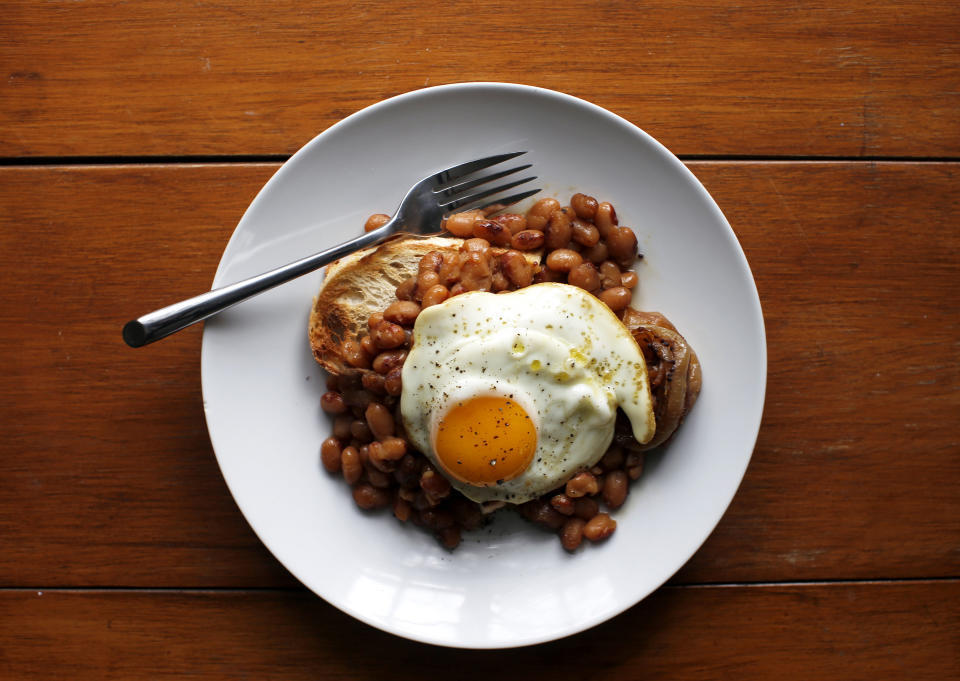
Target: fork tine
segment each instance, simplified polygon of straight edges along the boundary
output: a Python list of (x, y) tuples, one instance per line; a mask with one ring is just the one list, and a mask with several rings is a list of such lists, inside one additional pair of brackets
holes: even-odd
[(448, 198), (492, 181), (499, 179), (532, 167), (532, 164), (527, 164), (502, 171), (450, 186), (444, 189), (437, 189), (433, 191), (436, 193), (441, 193)]
[(487, 157), (464, 163), (442, 171), (433, 176), (435, 182), (439, 185), (445, 184), (465, 176), (469, 174), (511, 159), (526, 153), (526, 151), (521, 151)]
[(441, 208), (451, 211), (459, 208), (468, 204), (476, 202), (482, 199), (531, 181), (537, 179), (535, 175), (523, 179), (501, 185), (496, 187), (440, 204)]
[(488, 189), (469, 196), (463, 196), (458, 199), (441, 204), (440, 207), (448, 211), (453, 211), (467, 205), (481, 200), (520, 185), (537, 179), (536, 175), (530, 177), (526, 177), (521, 180), (506, 183), (492, 189)]
[(477, 207), (481, 209), (486, 209), (495, 206), (500, 206), (502, 209), (521, 201), (540, 192), (542, 188), (536, 188), (538, 189), (529, 190), (503, 198), (490, 201)]

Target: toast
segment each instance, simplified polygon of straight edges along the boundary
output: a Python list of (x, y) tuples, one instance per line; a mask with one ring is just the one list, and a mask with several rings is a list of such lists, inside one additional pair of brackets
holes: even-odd
[[(328, 372), (339, 375), (357, 372), (345, 360), (340, 352), (343, 341), (350, 339), (358, 341), (367, 333), (367, 322), (371, 314), (382, 311), (396, 300), (396, 287), (406, 279), (417, 274), (420, 259), (430, 251), (459, 252), (465, 240), (454, 237), (431, 237), (421, 238), (405, 236), (389, 241), (379, 246), (360, 250), (343, 258), (328, 266), (320, 289), (313, 302), (308, 327), (309, 342), (316, 361)], [(533, 263), (539, 264), (542, 253), (538, 250), (523, 254)]]

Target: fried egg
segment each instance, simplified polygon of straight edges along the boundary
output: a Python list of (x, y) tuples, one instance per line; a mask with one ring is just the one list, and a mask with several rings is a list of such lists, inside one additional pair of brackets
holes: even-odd
[(412, 347), (402, 369), (401, 416), (410, 441), (434, 463), (466, 497), (479, 502), (499, 500), (518, 504), (554, 490), (580, 471), (595, 465), (612, 441), (617, 407), (629, 417), (635, 438), (643, 444), (653, 438), (655, 426), (646, 366), (640, 349), (626, 328), (604, 303), (576, 286), (545, 282), (508, 293), (469, 292), (423, 310), (415, 322)]

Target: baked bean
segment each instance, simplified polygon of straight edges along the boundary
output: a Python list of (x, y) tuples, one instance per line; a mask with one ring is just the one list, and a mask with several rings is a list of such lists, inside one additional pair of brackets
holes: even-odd
[(579, 518), (586, 520), (589, 520), (595, 516), (596, 516), (599, 511), (599, 505), (595, 498), (589, 497), (582, 497), (574, 500), (574, 515)]
[(366, 421), (357, 419), (351, 422), (351, 436), (362, 443), (366, 444), (373, 440), (373, 435)]
[(618, 224), (616, 212), (613, 206), (607, 202), (599, 203), (594, 218), (594, 223), (598, 230), (601, 237), (605, 239), (612, 228)]
[(565, 492), (567, 497), (574, 498), (580, 498), (589, 495), (594, 495), (598, 493), (599, 489), (598, 481), (594, 475), (588, 472), (579, 473), (566, 483)]
[(642, 476), (643, 468), (643, 455), (637, 452), (632, 452), (627, 455), (625, 465), (625, 469), (628, 476), (631, 480), (637, 480)]
[(628, 493), (628, 478), (626, 473), (621, 470), (610, 471), (605, 477), (602, 492), (602, 497), (605, 503), (609, 508), (614, 509), (618, 508), (623, 505)]
[(582, 251), (582, 256), (587, 260), (598, 265), (609, 258), (609, 254), (608, 247), (604, 241), (600, 241), (593, 246)]
[(460, 269), (460, 257), (458, 253), (447, 252), (443, 254), (442, 262), (438, 271), (440, 279), (440, 283), (448, 287), (459, 279)]
[(341, 451), (341, 468), (344, 478), (348, 484), (352, 485), (358, 482), (363, 473), (363, 466), (358, 449), (349, 445)]
[(335, 391), (339, 390), (339, 386), (340, 382), (338, 376), (333, 374), (327, 374), (325, 383), (327, 391)]
[(394, 500), (393, 509), (394, 516), (401, 522), (407, 522), (411, 514), (411, 506), (409, 502), (398, 495)]
[(478, 238), (482, 238), (495, 245), (504, 246), (509, 244), (511, 240), (512, 234), (509, 228), (498, 222), (491, 220), (477, 220), (474, 224), (473, 235)]
[(583, 529), (583, 536), (594, 542), (600, 541), (610, 536), (616, 528), (616, 521), (611, 518), (609, 514), (605, 513), (599, 513), (586, 523)]
[(621, 285), (628, 289), (632, 289), (636, 287), (639, 282), (637, 273), (631, 270), (622, 273), (621, 278)]
[(390, 216), (380, 213), (369, 216), (364, 225), (364, 231), (369, 232), (373, 231), (383, 226), (390, 220)]
[(598, 205), (598, 201), (593, 197), (580, 193), (576, 193), (571, 198), (570, 203), (577, 216), (583, 219), (592, 220), (596, 214)]
[(550, 500), (551, 506), (560, 513), (567, 516), (573, 515), (574, 511), (574, 500), (564, 494), (556, 494)]
[(378, 349), (373, 339), (369, 334), (360, 339), (360, 346), (370, 359), (378, 353)]
[(416, 291), (422, 296), (427, 290), (436, 285), (440, 284), (440, 274), (436, 271), (429, 270), (425, 271), (422, 271), (418, 274)]
[(510, 283), (502, 272), (497, 271), (492, 274), (490, 290), (493, 292), (498, 293), (507, 292), (510, 286)]
[(377, 395), (386, 395), (385, 378), (379, 374), (367, 371), (363, 373), (362, 380), (362, 384), (365, 389)]
[(600, 235), (598, 229), (593, 225), (580, 219), (573, 219), (571, 226), (571, 237), (574, 242), (588, 248), (595, 246), (600, 241)]
[(425, 291), (423, 295), (422, 307), (425, 308), (441, 303), (449, 297), (449, 290), (442, 284), (438, 283)]
[(416, 277), (409, 277), (402, 282), (397, 286), (395, 295), (399, 301), (408, 301), (412, 300), (416, 287), (417, 280)]
[(541, 499), (537, 499), (526, 503), (521, 506), (520, 510), (524, 517), (532, 522), (557, 530), (566, 522), (566, 517), (555, 509), (547, 502)]
[(512, 248), (523, 251), (538, 249), (543, 246), (545, 239), (544, 233), (541, 231), (529, 230), (523, 230), (514, 234), (511, 240), (511, 244)]
[(348, 409), (342, 395), (338, 392), (328, 391), (321, 396), (320, 404), (323, 411), (329, 414), (337, 415), (345, 413)]
[(443, 255), (440, 251), (431, 251), (422, 256), (418, 264), (418, 273), (421, 273), (431, 271), (436, 272), (442, 263)]
[(613, 312), (620, 312), (626, 308), (631, 301), (632, 297), (630, 290), (622, 286), (616, 286), (604, 290), (600, 293), (599, 298), (610, 307)]
[(572, 250), (564, 248), (560, 248), (550, 252), (547, 256), (546, 261), (547, 266), (552, 270), (559, 272), (569, 272), (583, 262), (582, 256), (578, 253)]
[[(364, 473), (366, 482), (377, 488), (384, 489), (388, 489), (393, 486), (392, 476), (388, 473), (378, 469), (373, 463), (368, 454), (364, 467)], [(369, 447), (378, 443), (371, 443)]]
[(383, 314), (380, 312), (375, 312), (370, 315), (367, 322), (368, 330), (371, 331), (384, 321)]
[(607, 451), (599, 462), (602, 469), (608, 471), (622, 468), (625, 460), (625, 456), (622, 448), (616, 445), (612, 445)]
[(354, 487), (352, 493), (355, 502), (357, 506), (365, 510), (370, 510), (382, 507), (388, 505), (390, 501), (390, 497), (389, 493), (370, 484), (366, 483), (361, 483)]
[(449, 297), (453, 297), (461, 294), (465, 292), (466, 290), (460, 282), (457, 282), (450, 287), (450, 292)]
[(382, 440), (382, 443), (384, 451), (384, 456), (393, 460), (398, 460), (404, 457), (407, 451), (407, 443), (403, 438), (397, 437), (387, 437)]
[(560, 209), (561, 206), (557, 200), (552, 198), (543, 198), (536, 202), (528, 211), (526, 217), (528, 229), (544, 230), (552, 213)]
[(384, 448), (382, 443), (378, 441), (373, 441), (368, 446), (368, 450), (369, 464), (380, 472), (391, 473), (395, 471), (397, 466), (397, 461), (392, 459), (387, 458), (384, 454)]
[(497, 222), (505, 227), (509, 230), (512, 236), (526, 229), (527, 225), (527, 220), (524, 215), (513, 213), (507, 213), (491, 218), (492, 221)]
[(441, 530), (455, 525), (455, 518), (452, 512), (443, 508), (431, 508), (423, 511), (420, 515), (420, 519), (424, 526), (434, 530)]
[(637, 238), (633, 230), (628, 227), (616, 227), (611, 229), (606, 238), (610, 256), (619, 263), (630, 262), (636, 257), (638, 247)]
[[(435, 506), (441, 502), (442, 500), (432, 498), (421, 490), (414, 495), (414, 498), (411, 503), (414, 509), (421, 511)], [(414, 521), (418, 524), (422, 524), (419, 512), (414, 517)]]
[(460, 529), (454, 526), (446, 527), (439, 531), (438, 536), (439, 541), (447, 549), (451, 550), (457, 547), (461, 540), (461, 534)]
[(561, 209), (561, 205), (558, 200), (552, 197), (545, 197), (536, 201), (527, 212), (527, 215), (540, 215), (548, 218), (555, 211)]
[(409, 484), (411, 479), (406, 472), (402, 469), (403, 459), (400, 460), (393, 474), (394, 480), (400, 485), (397, 489), (398, 496), (408, 501), (412, 501), (416, 492), (415, 487)]
[(556, 210), (551, 215), (544, 231), (545, 237), (545, 247), (550, 250), (564, 248), (570, 242), (572, 231), (570, 216), (562, 210)]
[(613, 261), (605, 261), (599, 265), (599, 271), (601, 283), (601, 287), (605, 289), (621, 285), (621, 273), (619, 267)]
[(467, 499), (460, 495), (451, 497), (449, 504), (459, 526), (465, 529), (475, 529), (481, 526), (484, 520), (484, 515), (480, 507), (477, 503)]
[(522, 254), (514, 250), (510, 250), (503, 254), (500, 261), (503, 271), (510, 283), (519, 288), (529, 286), (533, 280), (533, 267)]
[[(422, 468), (423, 459), (407, 452), (400, 460), (394, 476), (403, 489), (415, 491), (419, 489), (419, 484)], [(412, 494), (404, 496), (409, 501), (413, 500)]]
[(352, 373), (340, 375), (338, 380), (339, 386), (338, 390), (342, 393), (352, 390), (356, 390), (360, 385), (360, 381), (358, 372), (350, 372)]
[(406, 300), (399, 300), (387, 307), (383, 313), (385, 320), (407, 327), (412, 327), (415, 320), (421, 309), (420, 305), (412, 301)]
[(578, 548), (582, 542), (586, 521), (580, 518), (573, 517), (567, 520), (560, 530), (560, 536), (562, 547), (568, 551), (573, 551)]
[(447, 217), (444, 223), (445, 229), (455, 236), (465, 238), (472, 236), (474, 221), (482, 214), (478, 211), (465, 211), (467, 212), (455, 213)]
[(446, 497), (450, 494), (451, 488), (449, 481), (430, 467), (426, 467), (421, 474), (419, 483), (422, 490), (432, 499), (438, 500)]
[(341, 465), (341, 457), (342, 449), (339, 440), (335, 437), (329, 437), (323, 441), (320, 452), (322, 465), (329, 473), (336, 473), (340, 471)]
[(342, 441), (350, 438), (351, 436), (350, 428), (353, 419), (350, 416), (345, 415), (335, 417), (333, 421), (332, 430), (333, 436)]
[(372, 330), (370, 335), (376, 348), (380, 350), (392, 349), (400, 346), (404, 344), (406, 340), (404, 329), (399, 325), (392, 322), (384, 321)]
[(372, 368), (378, 373), (384, 375), (388, 374), (393, 369), (402, 366), (407, 354), (406, 350), (400, 349), (382, 351), (373, 361)]
[(393, 436), (395, 431), (395, 425), (393, 416), (388, 408), (377, 402), (371, 402), (367, 408), (365, 414), (366, 421), (375, 438), (379, 440)]
[(491, 287), (491, 280), (492, 274), (488, 255), (484, 253), (472, 252), (468, 252), (462, 265), (461, 270), (461, 284), (466, 291), (481, 290), (489, 291)]
[(357, 388), (351, 388), (344, 390), (342, 394), (347, 405), (357, 413), (362, 414), (372, 399), (372, 395), (367, 391), (359, 387)]
[(570, 270), (568, 277), (568, 283), (588, 291), (594, 291), (600, 287), (600, 277), (596, 267), (591, 263), (585, 262)]
[[(471, 238), (464, 241), (463, 245), (461, 247), (461, 251), (465, 253), (477, 252), (478, 253), (484, 253), (490, 249), (490, 243), (486, 239), (478, 238)], [(462, 259), (461, 261), (461, 267), (462, 265)]]
[(567, 283), (567, 275), (562, 272), (555, 272), (548, 267), (541, 267), (539, 271), (533, 276), (533, 284), (541, 284), (545, 282), (556, 281), (562, 284)]
[(402, 367), (396, 367), (386, 374), (384, 387), (387, 393), (392, 396), (399, 396), (402, 391)]
[[(423, 494), (418, 489), (402, 486), (397, 489), (397, 497), (405, 500), (413, 506), (418, 494)], [(399, 467), (397, 471), (400, 471)]]
[(351, 339), (345, 339), (341, 346), (341, 354), (350, 366), (363, 369), (370, 368), (370, 359), (358, 341)]

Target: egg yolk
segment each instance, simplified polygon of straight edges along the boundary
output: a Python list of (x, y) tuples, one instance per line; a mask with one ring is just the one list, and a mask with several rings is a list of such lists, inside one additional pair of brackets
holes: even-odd
[(500, 396), (478, 396), (455, 404), (442, 418), (436, 432), (434, 448), (438, 460), (448, 474), (460, 481), (477, 486), (487, 486), (516, 477), (528, 467), (536, 448), (537, 436), (533, 421), (524, 409), (512, 399)]

